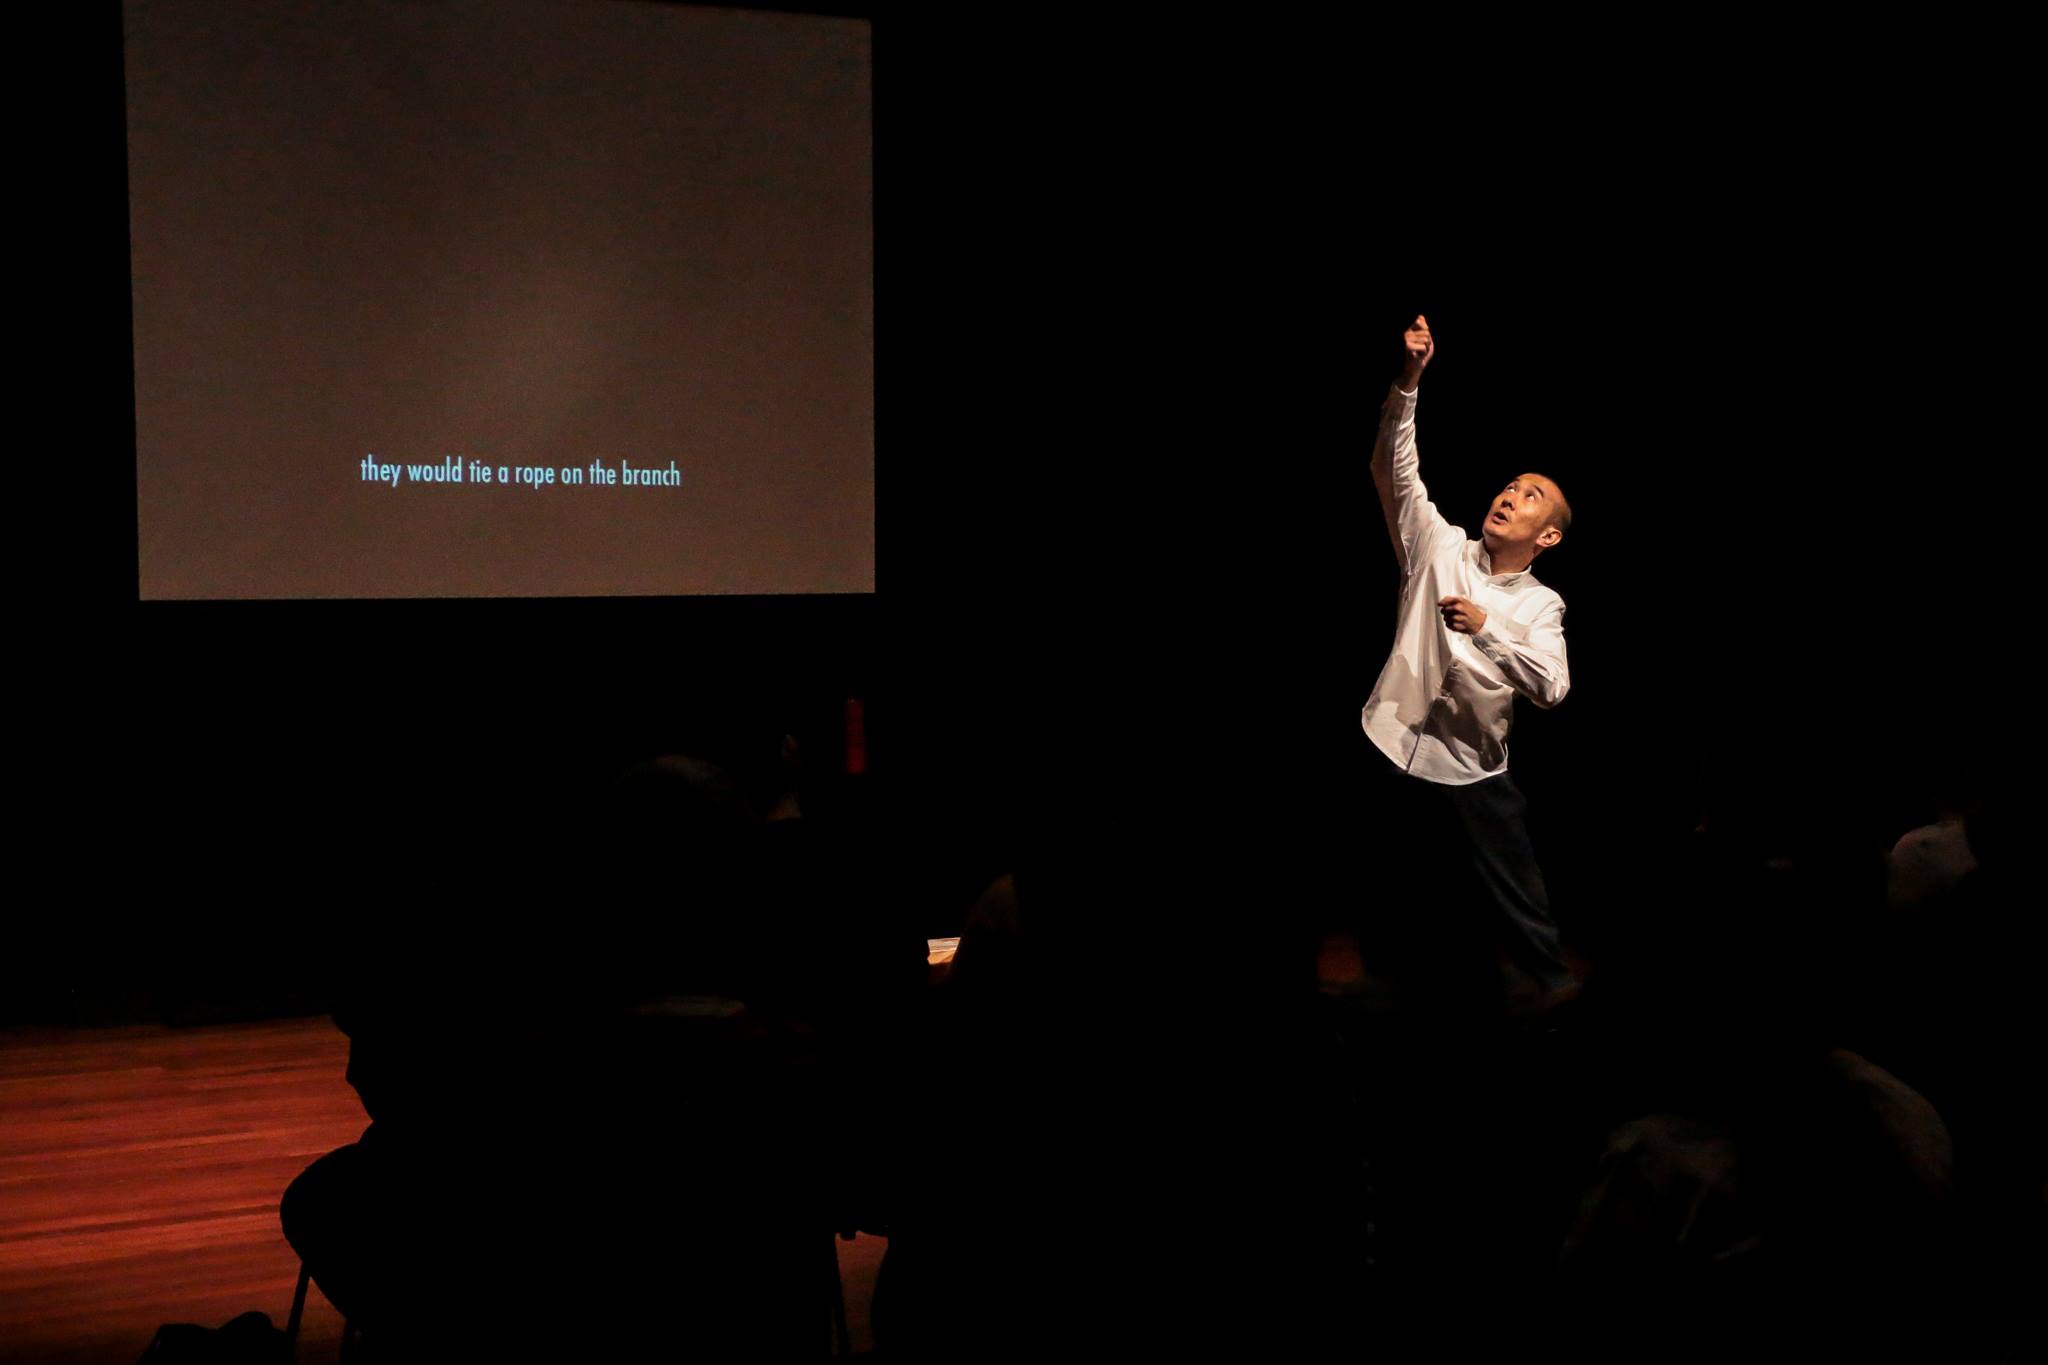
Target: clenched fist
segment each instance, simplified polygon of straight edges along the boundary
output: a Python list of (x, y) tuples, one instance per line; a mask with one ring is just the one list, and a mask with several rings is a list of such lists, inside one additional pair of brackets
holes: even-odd
[(1400, 385), (1402, 389), (1412, 391), (1417, 387), (1423, 370), (1433, 357), (1434, 344), (1425, 316), (1418, 314), (1414, 324), (1403, 333), (1407, 357)]
[(1471, 600), (1460, 596), (1445, 596), (1438, 605), (1446, 625), (1451, 630), (1470, 635), (1475, 634), (1482, 628), (1487, 618), (1487, 613)]

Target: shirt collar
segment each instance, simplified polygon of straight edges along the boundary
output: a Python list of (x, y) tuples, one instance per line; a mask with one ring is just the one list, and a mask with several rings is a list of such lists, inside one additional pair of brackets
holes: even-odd
[(1492, 580), (1503, 586), (1512, 586), (1518, 584), (1529, 572), (1528, 568), (1503, 574), (1494, 575), (1491, 565), (1491, 556), (1482, 540), (1474, 540), (1473, 544), (1477, 563), (1483, 572)]

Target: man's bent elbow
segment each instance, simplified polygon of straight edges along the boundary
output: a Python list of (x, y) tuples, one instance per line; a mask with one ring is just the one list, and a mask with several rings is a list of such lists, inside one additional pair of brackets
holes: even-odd
[(1569, 680), (1562, 679), (1546, 683), (1531, 699), (1542, 709), (1552, 709), (1562, 702), (1570, 689)]

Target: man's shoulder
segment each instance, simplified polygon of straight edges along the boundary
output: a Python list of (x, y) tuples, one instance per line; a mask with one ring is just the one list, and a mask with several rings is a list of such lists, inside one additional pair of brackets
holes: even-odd
[(1564, 613), (1566, 604), (1560, 593), (1529, 575), (1524, 580), (1517, 595), (1517, 606), (1513, 614), (1520, 620), (1534, 620), (1554, 612), (1560, 616)]
[[(1542, 607), (1554, 605), (1561, 611), (1565, 601), (1558, 592), (1541, 581), (1532, 570), (1523, 570), (1519, 581), (1509, 590), (1517, 597)], [(1464, 553), (1471, 562), (1484, 573), (1486, 565), (1483, 553), (1484, 543), (1482, 539), (1472, 538), (1466, 542)]]

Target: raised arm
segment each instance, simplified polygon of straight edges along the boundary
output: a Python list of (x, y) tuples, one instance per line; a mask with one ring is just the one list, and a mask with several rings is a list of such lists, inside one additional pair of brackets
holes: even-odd
[(1421, 374), (1435, 352), (1425, 316), (1420, 315), (1404, 335), (1407, 357), (1402, 376), (1390, 390), (1382, 406), (1371, 461), (1371, 471), (1399, 564), (1405, 575), (1422, 558), (1429, 540), (1450, 526), (1430, 501), (1419, 475), (1415, 435), (1414, 412)]

